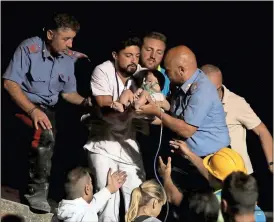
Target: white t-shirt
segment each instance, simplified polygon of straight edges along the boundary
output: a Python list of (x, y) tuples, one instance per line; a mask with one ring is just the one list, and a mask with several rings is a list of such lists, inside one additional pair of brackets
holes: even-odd
[(58, 208), (57, 209), (57, 216), (59, 220), (62, 220), (66, 222), (98, 222), (98, 217), (97, 213), (103, 208), (107, 201), (111, 198), (111, 194), (107, 188), (102, 188), (98, 193), (94, 194), (93, 198), (91, 203), (87, 203), (82, 197), (72, 200), (62, 200), (59, 204)]
[[(117, 161), (129, 164), (140, 161), (141, 157), (138, 145), (135, 138), (136, 134), (136, 123), (139, 120), (134, 120), (134, 125), (132, 119), (132, 115), (126, 112), (122, 114), (118, 119), (116, 116), (103, 117), (98, 109), (98, 113), (101, 119), (92, 121), (92, 126), (90, 129), (90, 136), (88, 141), (83, 147), (91, 152), (100, 154)], [(95, 67), (91, 77), (91, 87), (93, 96), (107, 95), (112, 96), (114, 102), (118, 99), (125, 87), (121, 79), (116, 74), (114, 65), (111, 61), (107, 61)], [(144, 68), (139, 65), (138, 64), (136, 73)], [(145, 124), (140, 119), (139, 124)]]

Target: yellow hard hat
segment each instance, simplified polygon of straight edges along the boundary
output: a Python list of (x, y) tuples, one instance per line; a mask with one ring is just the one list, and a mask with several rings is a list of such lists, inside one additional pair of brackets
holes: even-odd
[(221, 149), (215, 153), (208, 156), (204, 158), (203, 163), (206, 169), (215, 177), (221, 180), (222, 181), (230, 174), (235, 171), (240, 171), (246, 173), (247, 173), (243, 159), (236, 151), (226, 147)]

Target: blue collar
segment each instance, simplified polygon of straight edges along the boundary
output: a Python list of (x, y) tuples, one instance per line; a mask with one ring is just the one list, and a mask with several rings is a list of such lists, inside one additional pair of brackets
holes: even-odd
[(187, 92), (191, 85), (193, 83), (200, 73), (201, 72), (200, 69), (197, 69), (193, 75), (180, 87), (183, 91), (185, 93)]

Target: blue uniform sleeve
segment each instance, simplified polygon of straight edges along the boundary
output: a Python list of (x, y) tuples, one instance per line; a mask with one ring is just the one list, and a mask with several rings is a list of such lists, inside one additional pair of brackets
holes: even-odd
[(192, 94), (189, 99), (188, 104), (184, 113), (184, 119), (186, 123), (193, 126), (200, 127), (204, 119), (208, 114), (213, 105), (212, 99), (211, 96), (212, 93), (210, 88), (203, 87), (198, 85), (197, 88)]
[(28, 49), (24, 46), (21, 44), (16, 50), (8, 66), (6, 71), (3, 76), (4, 79), (7, 79), (15, 82), (21, 85), (24, 79), (26, 74), (29, 70), (30, 62)]

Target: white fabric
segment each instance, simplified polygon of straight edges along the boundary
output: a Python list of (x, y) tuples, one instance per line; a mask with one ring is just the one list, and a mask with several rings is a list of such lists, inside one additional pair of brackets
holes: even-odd
[(63, 220), (65, 222), (98, 222), (98, 216), (97, 214), (111, 197), (111, 194), (107, 188), (104, 188), (94, 195), (92, 200), (91, 203), (87, 203), (82, 197), (72, 200), (62, 200), (59, 204), (58, 208), (57, 209), (57, 216), (59, 220)]
[[(127, 174), (127, 179), (121, 188), (121, 191), (123, 195), (125, 204), (125, 211), (127, 211), (129, 207), (130, 201), (130, 197), (133, 189), (137, 187), (145, 180), (145, 176), (144, 169), (142, 161), (140, 161), (135, 164), (127, 164), (121, 163), (99, 154), (88, 152), (89, 165), (96, 178), (96, 187), (100, 188), (105, 186), (107, 181), (106, 175), (110, 167), (112, 170), (112, 172), (119, 170), (125, 171)], [(104, 208), (100, 213), (99, 220), (101, 222), (116, 222), (120, 221), (119, 218), (119, 212), (120, 196), (119, 192), (115, 192), (111, 197)]]

